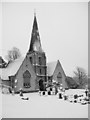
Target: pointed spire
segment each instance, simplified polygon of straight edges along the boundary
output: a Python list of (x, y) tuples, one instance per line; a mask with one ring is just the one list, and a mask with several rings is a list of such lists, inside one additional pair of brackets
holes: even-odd
[(34, 19), (32, 32), (31, 37), (31, 41), (30, 45), (29, 52), (31, 52), (35, 51), (42, 52), (41, 44), (40, 39), (38, 28), (38, 26), (36, 16), (36, 10), (34, 10)]
[(36, 9), (34, 9), (34, 16), (36, 16)]

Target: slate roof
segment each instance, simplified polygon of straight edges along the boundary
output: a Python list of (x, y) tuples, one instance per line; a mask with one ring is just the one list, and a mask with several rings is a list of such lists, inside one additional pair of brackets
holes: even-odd
[(21, 57), (17, 59), (11, 63), (5, 68), (0, 68), (0, 73), (1, 79), (5, 80), (9, 80), (8, 76), (15, 75), (18, 70), (20, 67), (24, 59), (24, 57)]
[[(5, 80), (9, 80), (8, 76), (11, 76), (16, 74), (20, 67), (22, 63), (25, 58), (26, 57), (19, 57), (21, 58), (17, 59), (11, 63), (5, 68), (0, 68), (0, 75), (1, 79)], [(59, 61), (55, 61), (53, 62), (47, 63), (47, 72), (48, 76), (52, 76), (56, 67), (56, 66), (58, 62)]]
[(61, 68), (64, 75), (66, 76), (61, 64), (59, 60), (53, 62), (47, 63), (47, 72), (48, 76), (52, 76), (55, 70), (57, 65), (59, 65)]
[(47, 63), (47, 72), (48, 76), (54, 75), (53, 74), (57, 64), (57, 61), (55, 61), (53, 62)]
[[(9, 80), (8, 76), (11, 76), (16, 74), (20, 67), (24, 59), (24, 57), (19, 57), (21, 58), (17, 59), (11, 63), (5, 68), (0, 68), (0, 75), (1, 79), (5, 80)], [(47, 72), (49, 76), (53, 75), (55, 69), (57, 64), (57, 61), (52, 62), (48, 63), (47, 64)]]

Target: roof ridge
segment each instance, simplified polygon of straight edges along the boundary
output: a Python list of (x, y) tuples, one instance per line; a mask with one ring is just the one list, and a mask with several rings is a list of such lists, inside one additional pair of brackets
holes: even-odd
[(57, 63), (57, 61), (50, 61), (52, 62), (48, 62), (47, 64), (52, 63)]

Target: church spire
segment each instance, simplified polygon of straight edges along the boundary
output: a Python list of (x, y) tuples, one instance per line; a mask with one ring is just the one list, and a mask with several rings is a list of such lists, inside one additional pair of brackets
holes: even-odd
[(34, 19), (32, 32), (31, 37), (31, 41), (30, 45), (29, 52), (38, 51), (38, 52), (42, 52), (41, 44), (40, 39), (38, 28), (38, 26), (36, 16), (36, 12), (34, 10)]
[(34, 16), (36, 16), (36, 9), (34, 9)]

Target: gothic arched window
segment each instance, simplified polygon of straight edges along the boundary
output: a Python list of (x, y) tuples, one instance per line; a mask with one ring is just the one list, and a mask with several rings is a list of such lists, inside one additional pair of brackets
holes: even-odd
[(62, 83), (62, 74), (59, 72), (57, 76), (57, 79), (59, 83)]
[(25, 88), (30, 88), (31, 86), (30, 82), (31, 78), (31, 75), (29, 71), (27, 69), (23, 74), (23, 80), (24, 78), (23, 85)]
[(57, 78), (62, 78), (62, 76), (60, 72), (59, 72), (57, 76)]
[(43, 64), (42, 63), (41, 57), (39, 57), (39, 65)]
[(42, 73), (42, 69), (40, 67), (40, 76)]
[(33, 60), (31, 56), (30, 59), (31, 65), (33, 62)]

